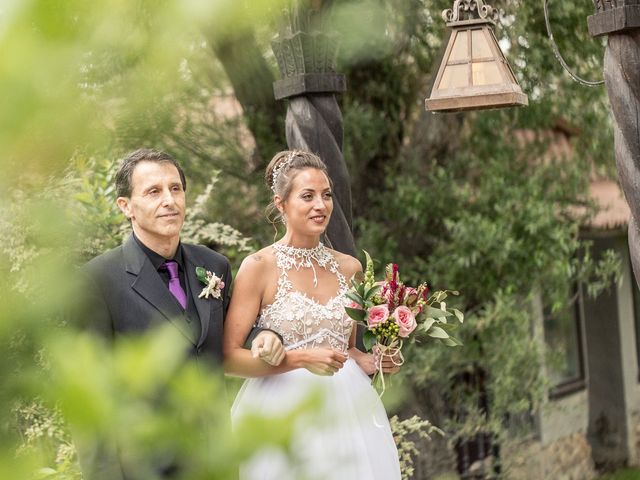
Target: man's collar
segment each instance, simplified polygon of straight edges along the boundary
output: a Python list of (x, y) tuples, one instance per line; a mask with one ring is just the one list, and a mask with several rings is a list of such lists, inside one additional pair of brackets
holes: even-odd
[(162, 256), (148, 247), (133, 233), (132, 234), (133, 238), (140, 247), (149, 259), (156, 270), (158, 270), (163, 263), (168, 260), (172, 260), (176, 261), (182, 270), (185, 271), (184, 259), (183, 252), (182, 244), (179, 243), (175, 254), (172, 259), (167, 259)]

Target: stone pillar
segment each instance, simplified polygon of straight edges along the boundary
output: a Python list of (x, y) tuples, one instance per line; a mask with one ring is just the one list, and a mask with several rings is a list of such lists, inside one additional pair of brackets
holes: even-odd
[(289, 149), (304, 149), (317, 154), (326, 163), (334, 188), (334, 210), (325, 237), (325, 242), (337, 250), (355, 256), (356, 252), (352, 229), (352, 215), (350, 178), (342, 152), (343, 140), (343, 123), (342, 116), (335, 94), (346, 90), (345, 76), (335, 72), (338, 47), (337, 36), (327, 29), (327, 20), (330, 13), (331, 0), (292, 0), (289, 8), (285, 10), (285, 20), (272, 44), (282, 78), (274, 83), (274, 92), (276, 99), (289, 99), (286, 120), (286, 136)]
[(622, 282), (614, 285), (595, 299), (584, 297), (585, 330), (587, 347), (589, 411), (588, 440), (591, 445), (594, 460), (597, 466), (613, 468), (629, 464), (638, 464), (636, 445), (636, 420), (640, 406), (638, 396), (638, 366), (636, 354), (633, 295), (632, 289), (636, 288), (629, 264), (626, 260), (628, 252), (623, 235), (619, 232), (594, 239), (594, 258), (607, 249), (614, 249), (623, 260)]

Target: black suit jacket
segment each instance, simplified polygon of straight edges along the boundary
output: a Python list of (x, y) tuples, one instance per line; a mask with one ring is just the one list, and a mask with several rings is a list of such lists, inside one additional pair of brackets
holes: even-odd
[[(93, 259), (81, 269), (88, 281), (86, 309), (81, 320), (88, 328), (98, 331), (102, 336), (116, 341), (119, 336), (141, 333), (170, 322), (176, 329), (190, 355), (196, 357), (200, 365), (211, 367), (221, 367), (222, 351), (223, 321), (229, 302), (229, 294), (232, 279), (230, 265), (226, 257), (203, 246), (182, 244), (185, 270), (185, 280), (196, 307), (200, 324), (199, 335), (194, 335), (194, 329), (187, 323), (183, 311), (145, 253), (131, 234), (124, 244)], [(131, 478), (121, 467), (114, 445), (98, 444), (79, 452), (84, 474), (87, 479), (116, 480)], [(225, 285), (220, 299), (197, 297), (204, 287), (196, 275), (196, 267), (203, 267), (223, 279)], [(159, 466), (161, 471), (166, 467)]]
[[(185, 278), (197, 310), (200, 324), (199, 337), (195, 339), (192, 328), (186, 323), (183, 311), (164, 283), (148, 257), (131, 235), (123, 245), (96, 257), (82, 268), (93, 284), (90, 300), (91, 314), (85, 321), (89, 327), (95, 329), (108, 338), (114, 338), (123, 334), (141, 333), (167, 322), (171, 323), (179, 332), (191, 354), (198, 357), (205, 356), (218, 362), (222, 362), (222, 340), (224, 316), (228, 306), (231, 281), (231, 269), (226, 257), (203, 246), (182, 243), (185, 267)], [(203, 267), (221, 277), (225, 284), (221, 299), (197, 297), (204, 287), (196, 275), (196, 267)]]

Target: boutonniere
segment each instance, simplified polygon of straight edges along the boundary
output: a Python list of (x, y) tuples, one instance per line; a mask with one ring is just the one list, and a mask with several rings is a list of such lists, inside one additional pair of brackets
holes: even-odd
[(202, 267), (196, 267), (196, 274), (201, 283), (205, 286), (197, 298), (208, 298), (211, 296), (217, 299), (221, 298), (222, 289), (224, 288), (225, 284), (220, 277)]

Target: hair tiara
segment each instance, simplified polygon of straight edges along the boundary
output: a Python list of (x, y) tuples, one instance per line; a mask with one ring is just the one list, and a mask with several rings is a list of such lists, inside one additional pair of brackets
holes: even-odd
[(297, 154), (297, 151), (290, 151), (283, 160), (279, 162), (276, 166), (273, 171), (272, 177), (271, 190), (276, 194), (276, 185), (279, 177), (283, 170), (289, 166)]

